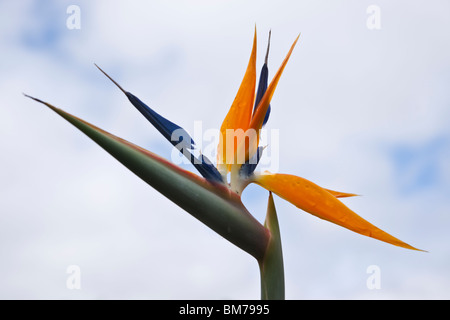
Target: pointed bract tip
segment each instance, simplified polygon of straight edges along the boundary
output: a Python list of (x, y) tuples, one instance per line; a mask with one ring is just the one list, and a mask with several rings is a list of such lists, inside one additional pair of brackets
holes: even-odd
[(127, 92), (113, 79), (103, 70), (96, 64), (94, 63), (95, 66), (108, 78), (125, 94), (127, 94)]
[(41, 103), (46, 104), (45, 102), (37, 98), (31, 96), (25, 93), (23, 93), (24, 96), (31, 99)]
[(58, 110), (59, 109), (50, 104), (40, 99), (34, 97), (27, 94), (23, 93), (24, 96), (33, 100), (46, 106), (55, 111), (56, 111)]

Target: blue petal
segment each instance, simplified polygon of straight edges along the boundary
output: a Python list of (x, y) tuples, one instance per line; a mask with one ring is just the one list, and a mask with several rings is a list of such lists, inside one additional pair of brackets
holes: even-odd
[(257, 166), (262, 156), (263, 151), (265, 147), (259, 146), (255, 155), (241, 166), (239, 173), (241, 176), (246, 177), (250, 176), (253, 173)]
[[(266, 63), (265, 63), (262, 68), (261, 70), (257, 93), (255, 101), (254, 112), (255, 113), (259, 104), (267, 89), (268, 83), (268, 68)], [(263, 122), (263, 126), (267, 123), (270, 113), (271, 109), (271, 105), (270, 104), (267, 111)]]
[(211, 181), (223, 182), (222, 176), (216, 168), (207, 157), (201, 154), (200, 159), (194, 155), (189, 151), (194, 149), (195, 142), (192, 138), (184, 129), (163, 117), (149, 107), (138, 98), (129, 92), (125, 93), (131, 103), (145, 116), (164, 137), (168, 140), (182, 153), (186, 156), (203, 177)]
[(126, 91), (119, 85), (108, 75), (103, 70), (97, 66), (97, 68), (109, 78), (113, 83), (117, 85), (122, 92), (126, 95), (129, 100), (144, 117), (178, 150), (185, 156), (186, 156), (203, 177), (210, 181), (223, 182), (222, 176), (208, 158), (202, 155), (199, 158), (192, 154), (190, 150), (194, 150), (195, 146), (195, 143), (191, 136), (181, 127), (165, 118), (156, 112), (138, 98), (129, 92)]
[(129, 100), (144, 117), (168, 140), (179, 150), (185, 148), (189, 149), (193, 149), (195, 143), (188, 133), (184, 129), (163, 117), (149, 107), (138, 98), (129, 92), (124, 92)]
[[(271, 32), (269, 32), (269, 34), (268, 45), (264, 64), (262, 67), (259, 80), (257, 92), (255, 102), (253, 114), (255, 114), (256, 111), (260, 102), (263, 97), (265, 92), (266, 92), (268, 85), (268, 65), (267, 67), (269, 49), (270, 47), (270, 38)], [(267, 122), (270, 114), (271, 108), (270, 104), (268, 108), (263, 123), (263, 127)]]
[[(207, 157), (203, 155), (200, 155), (200, 159), (194, 157), (194, 162), (191, 161), (196, 168), (203, 177), (210, 181), (214, 181), (223, 183), (223, 180), (221, 175), (217, 169)], [(199, 163), (196, 162), (201, 162)]]

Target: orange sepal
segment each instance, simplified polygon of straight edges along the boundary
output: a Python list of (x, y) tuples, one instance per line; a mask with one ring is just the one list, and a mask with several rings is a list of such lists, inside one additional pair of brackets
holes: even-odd
[[(227, 154), (234, 156), (237, 148), (237, 142), (227, 147), (226, 140), (226, 133), (228, 129), (235, 130), (242, 129), (244, 132), (248, 129), (252, 113), (255, 93), (256, 79), (256, 48), (257, 40), (255, 27), (252, 51), (246, 71), (236, 96), (220, 128), (220, 138), (218, 148), (217, 162), (219, 167), (222, 166), (222, 169), (227, 163)], [(230, 165), (226, 166), (228, 173), (230, 170)], [(230, 158), (228, 162), (233, 161)]]
[(272, 98), (278, 83), (286, 65), (298, 40), (301, 35), (298, 35), (287, 54), (281, 65), (274, 76), (269, 85), (266, 91), (258, 105), (249, 125), (249, 129), (254, 131), (256, 134), (256, 139), (253, 139), (250, 143), (249, 148), (246, 148), (246, 143), (243, 139), (238, 147), (240, 151), (238, 153), (243, 151), (241, 150), (245, 150), (245, 159), (246, 161), (252, 157), (255, 153), (258, 147), (259, 137), (260, 131), (263, 125), (264, 120)]
[(250, 128), (259, 131), (262, 127), (265, 116), (271, 100), (281, 76), (287, 63), (298, 40), (301, 35), (298, 35), (287, 54), (281, 65), (270, 83), (257, 108), (255, 113), (251, 119)]
[(349, 193), (337, 191), (332, 190), (324, 188), (323, 189), (327, 191), (337, 198), (341, 198), (350, 197), (358, 196), (358, 194)]
[(284, 174), (262, 174), (260, 175), (255, 175), (252, 181), (290, 202), (299, 208), (322, 219), (327, 220), (331, 222), (363, 235), (370, 237), (401, 247), (414, 250), (419, 250), (385, 232), (362, 218), (346, 206), (331, 193), (325, 189), (303, 178), (292, 175)]

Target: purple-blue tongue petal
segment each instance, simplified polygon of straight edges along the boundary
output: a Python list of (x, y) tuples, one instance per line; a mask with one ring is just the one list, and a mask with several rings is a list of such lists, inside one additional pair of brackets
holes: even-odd
[(262, 156), (263, 151), (265, 147), (259, 146), (254, 156), (243, 164), (239, 170), (239, 174), (244, 177), (248, 177), (253, 174)]
[[(267, 89), (268, 85), (268, 65), (267, 67), (269, 49), (270, 47), (270, 38), (271, 32), (269, 32), (269, 34), (268, 45), (264, 64), (262, 67), (259, 79), (258, 87), (255, 102), (253, 114), (255, 114), (256, 111), (259, 104)], [(267, 122), (270, 114), (271, 108), (270, 104), (268, 108), (263, 123), (263, 127)]]
[[(169, 141), (176, 147), (181, 151), (185, 148), (189, 149), (193, 149), (195, 142), (185, 130), (162, 116), (149, 107), (138, 98), (129, 92), (124, 92), (129, 100), (144, 117)], [(175, 131), (176, 135), (173, 134)]]
[(181, 127), (165, 118), (156, 112), (138, 98), (129, 92), (125, 91), (122, 87), (100, 68), (96, 65), (99, 70), (106, 76), (126, 95), (128, 99), (139, 112), (180, 152), (189, 159), (189, 160), (204, 178), (210, 181), (223, 182), (222, 176), (208, 158), (203, 155), (197, 157), (189, 151), (195, 149), (195, 143), (191, 136)]
[(131, 103), (145, 116), (148, 121), (152, 123), (155, 128), (168, 140), (185, 156), (186, 156), (203, 177), (211, 181), (223, 182), (222, 176), (216, 168), (206, 156), (202, 155), (199, 158), (192, 154), (189, 150), (193, 150), (195, 146), (195, 142), (192, 138), (184, 129), (163, 117), (149, 107), (138, 98), (129, 92), (125, 92), (126, 95)]

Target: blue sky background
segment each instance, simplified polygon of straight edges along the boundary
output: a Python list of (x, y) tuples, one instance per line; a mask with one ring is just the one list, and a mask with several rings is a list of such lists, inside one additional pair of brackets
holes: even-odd
[[(47, 109), (23, 97), (22, 92), (39, 97), (106, 130), (168, 158), (172, 148), (146, 121), (93, 65), (97, 63), (127, 89), (190, 132), (196, 121), (201, 120), (204, 128), (218, 128), (234, 98), (248, 62), (255, 23), (258, 31), (258, 69), (264, 60), (267, 32), (273, 30), (268, 75), (272, 77), (299, 31), (302, 35), (286, 68), (272, 102), (272, 114), (266, 128), (280, 130), (280, 172), (299, 175), (322, 186), (364, 195), (342, 201), (364, 218), (411, 245), (430, 251), (426, 253), (409, 251), (367, 238), (316, 218), (275, 197), (282, 235), (287, 299), (449, 299), (450, 187), (450, 26), (448, 1), (375, 1), (25, 1), (0, 1), (0, 150), (0, 299), (259, 299), (259, 273), (255, 260), (223, 239), (146, 185), (72, 126)], [(268, 192), (252, 185), (244, 193), (243, 201), (260, 221), (264, 220)], [(66, 289), (67, 266), (78, 265), (81, 270), (81, 290)], [(81, 30), (71, 30), (66, 27), (68, 5), (80, 6)], [(369, 30), (366, 25), (368, 5), (380, 7), (381, 30)], [(377, 265), (381, 272), (381, 289), (369, 290), (366, 285), (368, 266)]]

